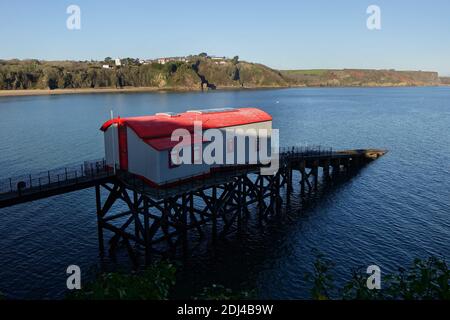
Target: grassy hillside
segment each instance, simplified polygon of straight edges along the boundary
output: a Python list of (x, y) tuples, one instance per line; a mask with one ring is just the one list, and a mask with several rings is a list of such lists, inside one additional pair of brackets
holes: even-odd
[(130, 62), (121, 67), (117, 68), (104, 69), (102, 66), (105, 62), (83, 62), (67, 61), (59, 62), (31, 60), (22, 61), (16, 60), (9, 61), (0, 61), (0, 89), (6, 90), (23, 89), (63, 89), (86, 88), (139, 87), (164, 87), (177, 86), (191, 88), (198, 86), (198, 78), (196, 74), (188, 64), (177, 63), (162, 65), (156, 63), (143, 65)]
[(440, 81), (442, 85), (450, 85), (450, 77), (440, 77)]
[[(216, 60), (206, 57), (192, 56), (186, 61), (179, 61), (162, 64), (155, 63), (141, 64), (136, 59), (123, 59), (120, 67), (113, 66), (110, 60), (104, 61), (49, 61), (27, 60), (0, 60), (0, 90), (55, 89), (79, 89), (146, 87), (160, 89), (198, 90), (204, 89), (231, 88), (287, 87), (292, 86), (419, 86), (449, 84), (448, 78), (439, 78), (436, 72), (380, 70), (357, 70), (353, 69), (335, 70), (299, 70), (277, 71), (261, 64), (245, 62), (234, 59), (226, 59)], [(111, 68), (102, 68), (106, 63)]]
[(163, 65), (157, 63), (141, 64), (130, 59), (125, 60), (122, 66), (106, 69), (102, 67), (106, 62), (102, 61), (79, 62), (71, 61), (58, 61), (18, 60), (0, 61), (0, 90), (43, 89), (106, 88), (139, 87), (148, 87), (199, 90), (203, 88), (238, 87), (257, 87), (266, 86), (271, 87), (288, 86), (287, 82), (279, 72), (262, 65), (230, 60), (224, 60), (220, 63), (207, 58), (199, 57), (193, 57), (185, 62), (170, 62)]
[(381, 70), (368, 70), (344, 69), (342, 70), (295, 70), (281, 71), (281, 73), (292, 85), (307, 86), (415, 86), (440, 85), (440, 80), (437, 72), (409, 71)]
[(204, 77), (206, 81), (214, 87), (242, 87), (246, 88), (265, 87), (287, 87), (289, 84), (279, 72), (263, 65), (245, 62), (234, 62), (231, 60), (224, 60), (221, 65), (216, 62), (206, 58), (198, 59), (198, 74)]

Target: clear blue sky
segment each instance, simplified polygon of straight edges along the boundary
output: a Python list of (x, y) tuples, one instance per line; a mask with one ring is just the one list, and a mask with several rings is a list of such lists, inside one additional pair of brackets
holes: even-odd
[[(388, 68), (438, 71), (442, 74), (450, 75), (450, 1), (446, 0), (341, 0), (325, 0), (219, 1), (143, 1), (138, 0), (116, 1), (92, 0), (47, 0), (33, 1), (16, 0), (0, 2), (0, 58), (34, 58), (50, 60), (84, 59), (102, 59), (106, 56), (152, 58), (163, 56), (175, 56), (203, 52), (214, 55), (239, 56), (244, 60), (259, 62), (281, 69), (334, 68)], [(366, 9), (371, 3), (381, 7), (382, 31), (369, 31), (366, 27)], [(71, 3), (81, 7), (81, 31), (69, 31), (66, 27), (66, 9)]]

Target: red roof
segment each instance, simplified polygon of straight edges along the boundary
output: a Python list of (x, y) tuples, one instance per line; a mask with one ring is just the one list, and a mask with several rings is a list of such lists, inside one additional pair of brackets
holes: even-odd
[(261, 122), (271, 121), (272, 117), (268, 113), (256, 108), (240, 108), (236, 109), (200, 110), (197, 112), (187, 112), (175, 115), (168, 115), (160, 114), (147, 116), (111, 119), (102, 125), (101, 130), (104, 131), (113, 124), (118, 123), (129, 127), (143, 140), (157, 150), (162, 150), (170, 148), (178, 144), (170, 139), (173, 131), (177, 129), (185, 129), (190, 132), (194, 132), (194, 121), (201, 121), (203, 130), (236, 126)]
[(159, 138), (148, 139), (144, 139), (145, 142), (153, 147), (154, 149), (159, 150), (165, 150), (170, 149), (180, 144), (180, 145), (188, 145), (205, 141), (203, 137), (195, 135), (196, 134), (191, 134), (191, 140), (186, 143), (182, 143), (182, 144), (178, 141), (173, 141), (171, 140), (171, 136)]

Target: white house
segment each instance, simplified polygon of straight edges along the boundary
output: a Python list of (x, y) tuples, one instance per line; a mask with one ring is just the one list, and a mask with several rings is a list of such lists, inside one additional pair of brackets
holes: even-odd
[(215, 61), (220, 60), (218, 61), (222, 60), (226, 60), (226, 57), (222, 56), (224, 57), (210, 56), (211, 61), (212, 60), (217, 60)]
[(117, 58), (116, 60), (115, 58), (115, 65), (117, 66), (121, 66), (121, 60)]
[(170, 62), (186, 62), (189, 60), (185, 57), (166, 57), (164, 58), (160, 58), (156, 59), (156, 62), (163, 65)]
[(167, 62), (169, 62), (169, 59), (167, 58), (158, 58), (157, 61), (158, 63), (163, 65)]
[[(224, 162), (209, 164), (202, 157), (205, 147), (212, 142), (204, 137), (205, 130), (218, 129), (220, 133), (223, 133), (222, 150), (223, 159), (232, 159), (231, 163), (227, 161), (226, 168), (243, 164), (237, 160), (240, 155), (245, 161), (244, 165), (250, 163), (250, 150), (257, 151), (261, 144), (259, 139), (255, 135), (252, 139), (244, 137), (245, 155), (236, 153), (240, 135), (228, 136), (224, 132), (235, 132), (235, 129), (252, 129), (245, 132), (254, 132), (263, 128), (268, 135), (267, 143), (270, 144), (270, 138), (272, 127), (272, 117), (264, 111), (254, 108), (240, 108), (238, 109), (222, 109), (194, 110), (178, 114), (170, 113), (159, 113), (149, 116), (112, 119), (104, 123), (101, 129), (104, 133), (105, 147), (105, 157), (107, 165), (133, 174), (152, 186), (170, 185), (200, 176), (204, 176), (219, 168), (224, 169)], [(189, 149), (194, 163), (174, 163), (172, 155), (176, 157), (183, 157), (184, 151), (178, 152), (175, 147), (180, 141), (171, 141), (172, 133), (177, 129), (185, 129), (190, 135), (188, 151)], [(200, 136), (198, 131), (194, 131), (194, 124), (202, 123), (202, 130)], [(257, 141), (252, 146), (250, 140)], [(267, 149), (271, 148), (267, 145)]]
[(102, 68), (105, 69), (110, 69), (110, 66), (108, 65), (103, 65)]

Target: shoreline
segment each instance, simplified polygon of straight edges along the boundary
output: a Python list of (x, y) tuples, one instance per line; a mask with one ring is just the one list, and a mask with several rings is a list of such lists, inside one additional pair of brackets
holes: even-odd
[[(0, 97), (40, 96), (62, 95), (81, 94), (91, 94), (114, 93), (138, 93), (161, 92), (202, 92), (201, 89), (177, 87), (166, 87), (162, 88), (156, 87), (126, 87), (121, 89), (115, 88), (87, 88), (65, 89), (56, 89), (52, 90), (48, 89), (29, 89), (7, 90), (0, 90)], [(423, 85), (419, 86), (385, 86), (381, 85), (379, 86), (269, 86), (247, 87), (221, 87), (212, 91), (227, 91), (256, 90), (301, 88), (392, 88), (423, 87), (449, 87), (450, 85), (433, 85), (427, 86)]]
[(77, 94), (81, 94), (122, 93), (154, 92), (173, 91), (185, 92), (190, 91), (198, 91), (191, 88), (169, 88), (147, 87), (127, 87), (122, 89), (114, 88), (87, 88), (65, 89), (56, 89), (52, 90), (48, 89), (41, 89), (9, 90), (0, 90), (0, 97), (32, 96), (64, 95)]
[[(75, 94), (91, 94), (114, 93), (141, 93), (164, 92), (177, 92), (181, 93), (186, 92), (202, 92), (201, 88), (168, 87), (161, 88), (155, 87), (126, 87), (121, 89), (115, 88), (88, 88), (66, 89), (56, 89), (52, 90), (48, 89), (29, 89), (7, 90), (0, 90), (0, 97), (9, 97), (34, 96), (68, 95)], [(270, 86), (248, 87), (224, 87), (226, 86), (213, 90), (207, 90), (203, 92), (212, 91), (210, 92), (219, 91), (227, 91), (256, 90), (279, 89), (298, 88), (294, 86)], [(297, 87), (301, 89), (301, 86)]]

